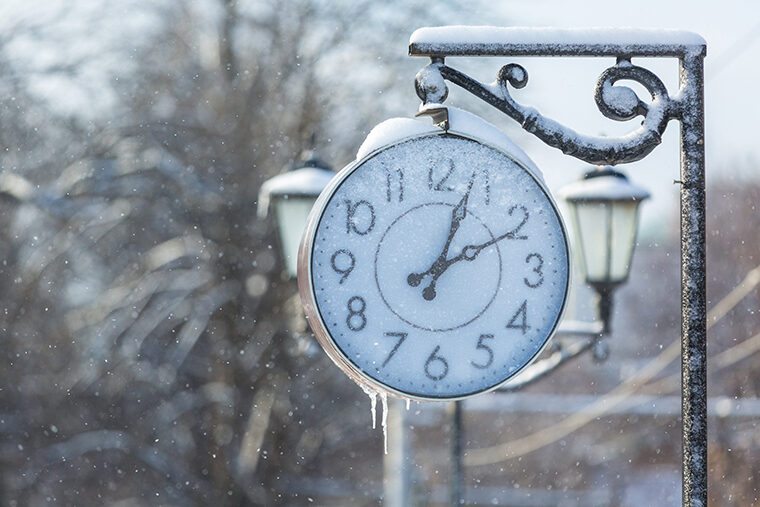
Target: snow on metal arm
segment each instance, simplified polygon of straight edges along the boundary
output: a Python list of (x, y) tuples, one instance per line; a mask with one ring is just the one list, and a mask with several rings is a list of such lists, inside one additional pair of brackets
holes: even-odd
[[(521, 65), (509, 64), (501, 68), (495, 85), (485, 85), (443, 63), (443, 57), (432, 57), (432, 63), (420, 71), (416, 77), (415, 88), (423, 104), (443, 102), (448, 94), (444, 79), (454, 83), (502, 111), (550, 146), (560, 149), (566, 154), (596, 165), (612, 165), (639, 160), (647, 155), (658, 145), (669, 120), (677, 115), (677, 102), (671, 99), (662, 81), (648, 70), (631, 64), (629, 60), (620, 57), (616, 65), (605, 70), (599, 78), (595, 90), (595, 98), (597, 105), (604, 116), (617, 121), (625, 121), (641, 115), (645, 118), (639, 128), (624, 136), (614, 138), (583, 135), (539, 113), (536, 109), (519, 104), (511, 97), (508, 87), (523, 88), (528, 82), (528, 73)], [(614, 86), (616, 82), (623, 80), (634, 81), (645, 87), (651, 96), (651, 102), (647, 103), (640, 99), (630, 87)]]

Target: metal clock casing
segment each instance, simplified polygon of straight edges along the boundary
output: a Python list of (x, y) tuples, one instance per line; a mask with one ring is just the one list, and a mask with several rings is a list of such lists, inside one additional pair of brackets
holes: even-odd
[(566, 230), (555, 203), (540, 179), (514, 155), (464, 134), (440, 131), (413, 136), (380, 148), (346, 167), (328, 184), (313, 209), (299, 250), (299, 289), (309, 324), (328, 355), (353, 380), (376, 391), (421, 400), (460, 399), (496, 388), (528, 365), (544, 348), (557, 326), (564, 309), (569, 283), (569, 252)]

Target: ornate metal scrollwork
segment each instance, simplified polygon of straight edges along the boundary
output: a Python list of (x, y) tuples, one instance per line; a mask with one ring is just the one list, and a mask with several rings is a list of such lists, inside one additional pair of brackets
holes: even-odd
[[(409, 49), (410, 56), (430, 57), (432, 63), (417, 75), (417, 93), (427, 106), (420, 109), (443, 125), (445, 106), (438, 107), (448, 93), (445, 80), (455, 83), (505, 113), (546, 143), (588, 163), (612, 165), (642, 159), (656, 147), (669, 121), (676, 118), (680, 124), (681, 297), (682, 505), (707, 505), (707, 454), (707, 399), (705, 215), (704, 59), (707, 49), (704, 39), (693, 33), (677, 31), (623, 29), (584, 29), (469, 27), (422, 27), (411, 35)], [(509, 93), (509, 85), (519, 89), (527, 84), (528, 76), (524, 68), (514, 64), (503, 66), (494, 85), (483, 85), (443, 63), (446, 56), (531, 57), (617, 57), (617, 63), (603, 72), (597, 83), (595, 97), (599, 110), (606, 117), (620, 122), (643, 116), (641, 127), (623, 136), (610, 138), (584, 136), (514, 101)], [(678, 59), (678, 91), (670, 97), (661, 81), (649, 71), (631, 64), (631, 57), (665, 57)], [(531, 377), (521, 377), (528, 383), (600, 342), (585, 341), (572, 349), (556, 349), (548, 358), (533, 364)], [(623, 79), (643, 85), (652, 97), (650, 101), (641, 100), (631, 88), (615, 84)], [(524, 385), (522, 379), (519, 384), (504, 388), (519, 389)], [(604, 357), (604, 350), (596, 350), (597, 357)]]
[[(615, 65), (605, 70), (599, 78), (595, 90), (595, 100), (600, 111), (605, 117), (618, 121), (628, 121), (640, 115), (644, 118), (640, 127), (626, 135), (619, 137), (586, 136), (540, 114), (536, 109), (519, 104), (510, 95), (509, 86), (519, 89), (527, 85), (528, 79), (527, 71), (521, 66), (513, 63), (504, 66), (499, 70), (496, 83), (488, 86), (444, 64), (442, 57), (434, 57), (431, 64), (422, 69), (418, 74), (415, 83), (417, 94), (424, 104), (442, 103), (448, 95), (447, 80), (461, 87), (497, 108), (518, 122), (526, 130), (532, 133), (549, 145), (577, 158), (596, 165), (612, 165), (639, 160), (647, 155), (658, 145), (669, 120), (677, 116), (678, 103), (670, 97), (662, 81), (649, 70), (631, 64), (630, 60), (620, 58)], [(615, 84), (624, 80), (638, 82), (651, 94), (651, 102), (642, 101), (632, 88)]]

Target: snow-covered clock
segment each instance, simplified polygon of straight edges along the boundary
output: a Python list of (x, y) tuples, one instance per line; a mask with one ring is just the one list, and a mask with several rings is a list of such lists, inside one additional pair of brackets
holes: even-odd
[(338, 173), (314, 206), (300, 247), (298, 281), (303, 304), (311, 328), (330, 358), (358, 383), (373, 391), (419, 400), (463, 398), (495, 388), (517, 374), (539, 354), (555, 331), (564, 308), (569, 284), (569, 256), (567, 234), (556, 205), (533, 162), (501, 132), (469, 113), (449, 108), (450, 128), (445, 131), (414, 120), (390, 120), (376, 127), (361, 148), (357, 160)]

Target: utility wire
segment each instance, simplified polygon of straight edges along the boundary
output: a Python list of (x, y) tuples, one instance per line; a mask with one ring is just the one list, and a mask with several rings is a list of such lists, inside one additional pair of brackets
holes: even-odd
[(758, 23), (721, 53), (716, 58), (712, 60), (713, 64), (710, 66), (709, 71), (705, 78), (705, 82), (708, 82), (727, 67), (731, 62), (750, 48), (755, 41), (760, 35), (760, 23)]
[[(644, 367), (641, 371), (586, 407), (555, 424), (526, 436), (494, 446), (467, 450), (463, 459), (465, 466), (479, 466), (495, 464), (519, 457), (544, 447), (566, 436), (601, 416), (618, 405), (631, 406), (637, 404), (631, 397), (638, 389), (646, 384), (680, 355), (680, 339), (677, 339)], [(738, 285), (708, 312), (706, 325), (708, 330), (718, 322), (760, 283), (760, 265), (748, 272), (743, 281)], [(726, 350), (715, 358), (720, 370), (750, 355), (760, 349), (760, 333)], [(656, 383), (669, 383), (678, 376), (674, 375)]]

